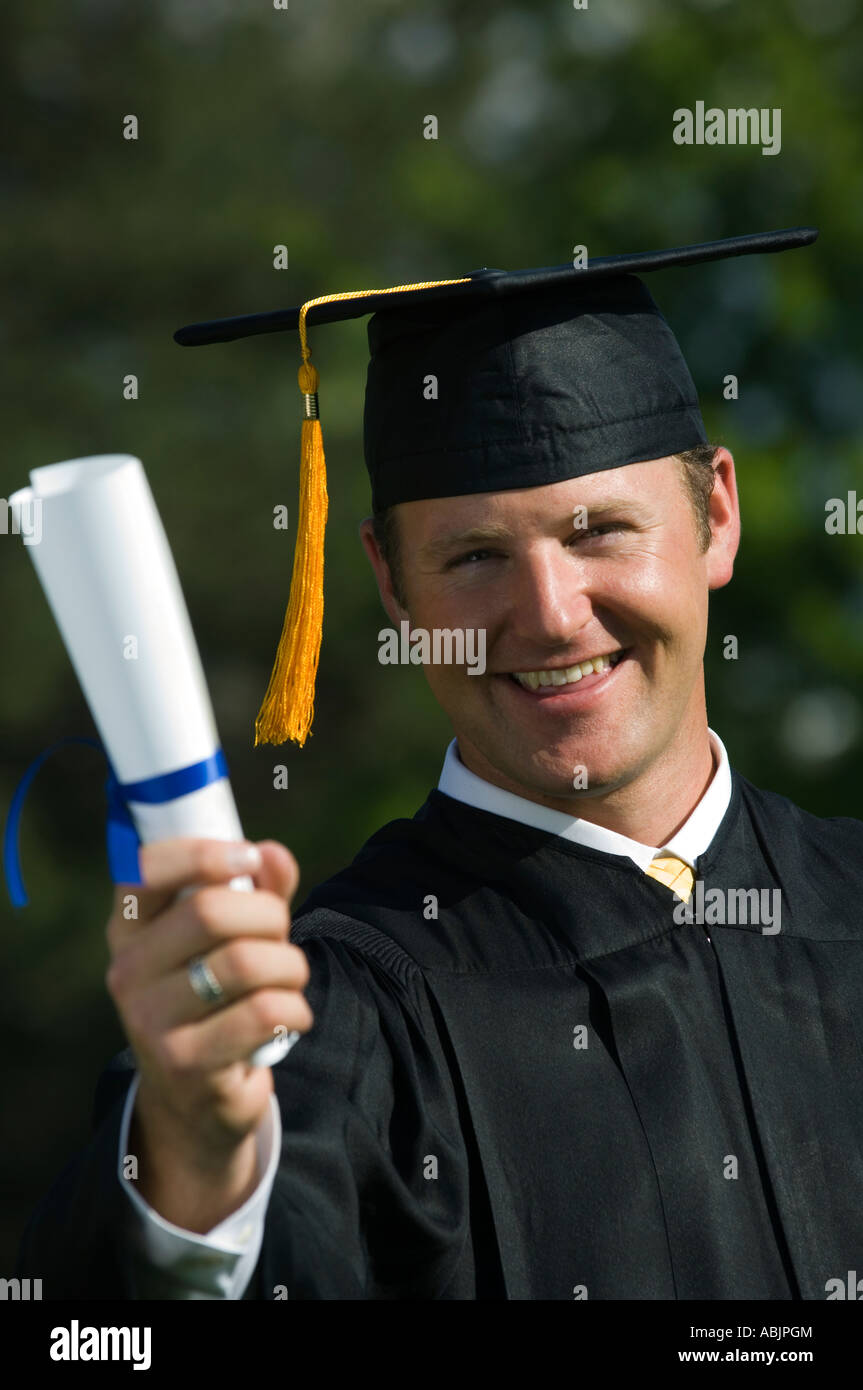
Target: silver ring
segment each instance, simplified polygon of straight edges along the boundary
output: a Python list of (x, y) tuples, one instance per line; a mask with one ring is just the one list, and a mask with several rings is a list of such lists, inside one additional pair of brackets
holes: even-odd
[(187, 968), (188, 977), (192, 988), (197, 997), (206, 1004), (218, 1003), (224, 996), (224, 991), (210, 966), (200, 955), (189, 961)]

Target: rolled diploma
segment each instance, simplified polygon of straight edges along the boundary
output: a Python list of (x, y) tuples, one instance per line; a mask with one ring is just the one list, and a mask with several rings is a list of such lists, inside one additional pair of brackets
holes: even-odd
[[(19, 490), (8, 499), (16, 528), (35, 537), (28, 549), (114, 771), (120, 783), (140, 781), (186, 767), (212, 756), (220, 746), (212, 705), (173, 557), (140, 460), (130, 455), (101, 455), (61, 462), (31, 471), (31, 487)], [(127, 803), (142, 844), (182, 835), (239, 841), (244, 838), (229, 780), (225, 778), (161, 805)], [(291, 1032), (259, 1047), (249, 1060), (256, 1065), (272, 1065), (287, 1053), (300, 1034)], [(253, 880), (242, 876), (229, 882), (235, 890), (252, 891)], [(41, 511), (41, 536), (34, 526), (35, 509)]]

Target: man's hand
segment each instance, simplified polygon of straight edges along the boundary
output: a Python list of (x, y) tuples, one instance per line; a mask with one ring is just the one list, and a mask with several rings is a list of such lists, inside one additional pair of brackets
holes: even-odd
[[(258, 845), (174, 838), (141, 848), (142, 887), (118, 886), (107, 932), (111, 961), (105, 980), (137, 1059), (140, 1080), (128, 1147), (138, 1157), (138, 1191), (163, 1217), (186, 1229), (205, 1233), (244, 1202), (256, 1186), (255, 1133), (267, 1111), (273, 1089), (272, 1070), (248, 1064), (254, 1049), (285, 1030), (309, 1031), (314, 1017), (302, 993), (310, 975), (305, 953), (289, 943), (289, 903), (300, 879), (296, 861), (285, 847), (269, 840)], [(202, 1002), (192, 989), (186, 966), (194, 956), (203, 956), (225, 994), (216, 1005)], [(227, 887), (230, 878), (251, 874), (256, 891), (244, 892)], [(137, 920), (126, 920), (122, 906), (131, 890), (138, 897)]]

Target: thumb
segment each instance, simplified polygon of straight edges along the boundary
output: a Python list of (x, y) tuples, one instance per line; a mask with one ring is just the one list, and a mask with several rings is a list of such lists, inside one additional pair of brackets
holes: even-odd
[(262, 867), (253, 875), (256, 887), (273, 892), (291, 902), (299, 883), (300, 873), (298, 863), (289, 849), (279, 842), (267, 840), (256, 842), (262, 857)]

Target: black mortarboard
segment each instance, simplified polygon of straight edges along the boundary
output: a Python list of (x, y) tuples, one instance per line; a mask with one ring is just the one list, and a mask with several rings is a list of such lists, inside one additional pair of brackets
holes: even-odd
[(781, 251), (810, 244), (818, 236), (815, 228), (791, 228), (659, 251), (587, 259), (585, 264), (511, 272), (483, 269), (462, 278), (322, 296), (294, 308), (189, 325), (173, 335), (180, 345), (192, 346), (299, 328), (303, 364), (298, 375), (305, 398), (299, 522), (290, 600), (273, 674), (256, 725), (256, 742), (305, 741), (311, 723), (323, 608), (323, 538), (327, 504), (324, 460), (318, 414), (317, 373), (310, 363), (306, 327), (374, 314), (367, 328), (370, 348), (363, 437), (375, 512), (402, 501), (539, 486), (627, 464), (672, 455), (706, 441), (696, 390), (678, 343), (638, 274), (748, 254)]

